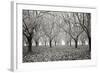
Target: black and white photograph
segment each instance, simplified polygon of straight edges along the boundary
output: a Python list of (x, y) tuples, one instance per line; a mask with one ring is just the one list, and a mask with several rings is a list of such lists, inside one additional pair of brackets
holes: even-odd
[(23, 63), (40, 62), (45, 62), (60, 61), (85, 60), (90, 60), (91, 58), (91, 13), (85, 12), (80, 12), (62, 11), (57, 11), (41, 10), (23, 9), (22, 12), (22, 24), (19, 25), (22, 25), (22, 61)]

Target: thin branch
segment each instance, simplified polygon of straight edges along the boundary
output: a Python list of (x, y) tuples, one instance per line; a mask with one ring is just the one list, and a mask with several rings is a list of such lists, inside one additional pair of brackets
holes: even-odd
[(30, 33), (26, 24), (23, 18), (23, 22), (25, 26), (27, 31), (28, 31), (28, 34), (30, 34)]
[(23, 30), (23, 34), (27, 37), (25, 38), (28, 38), (28, 34), (27, 36), (26, 34)]
[(83, 34), (83, 29), (77, 36), (78, 37), (82, 32)]
[(82, 24), (78, 14), (77, 12), (76, 15), (79, 21), (79, 23), (84, 31), (87, 33), (87, 29), (84, 25), (84, 12), (83, 15), (83, 24)]
[[(47, 12), (51, 12), (49, 11), (44, 11), (46, 12), (41, 12), (38, 14), (36, 18), (42, 17), (45, 13), (46, 13), (50, 14)], [(39, 14), (44, 13), (41, 15)]]

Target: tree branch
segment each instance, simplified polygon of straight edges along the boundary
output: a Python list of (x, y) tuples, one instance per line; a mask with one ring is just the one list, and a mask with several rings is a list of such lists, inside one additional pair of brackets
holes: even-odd
[(29, 36), (30, 34), (30, 33), (26, 24), (23, 18), (23, 22), (26, 28), (26, 31), (27, 29)]
[(26, 34), (23, 30), (23, 34), (27, 37), (25, 38), (28, 38), (28, 34), (27, 36)]
[(87, 33), (87, 29), (84, 24), (84, 12), (83, 15), (83, 24), (82, 24), (78, 14), (77, 12), (76, 15), (79, 21), (79, 23), (84, 31)]

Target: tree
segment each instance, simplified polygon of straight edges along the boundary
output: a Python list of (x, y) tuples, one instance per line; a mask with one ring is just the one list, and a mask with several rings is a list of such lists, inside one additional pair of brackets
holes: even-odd
[(53, 39), (55, 46), (56, 46), (58, 41), (58, 37), (56, 37)]
[(53, 38), (54, 46), (57, 46), (58, 45), (58, 41), (59, 43), (62, 38), (61, 32), (60, 32), (57, 34), (58, 35)]
[(77, 18), (75, 17), (75, 13), (70, 12), (72, 13), (66, 12), (68, 13), (63, 13), (62, 16), (64, 23), (63, 22), (63, 26), (64, 27), (60, 26), (65, 32), (67, 36), (68, 33), (70, 36), (70, 47), (71, 45), (71, 40), (72, 38), (75, 42), (75, 48), (77, 48), (78, 43), (78, 39), (79, 35), (84, 31), (80, 28), (82, 27), (77, 23)]
[(78, 22), (76, 16), (75, 18), (75, 13), (72, 13), (72, 18), (73, 20), (71, 25), (73, 26), (69, 26), (71, 34), (70, 32), (70, 34), (73, 39), (74, 39), (75, 43), (75, 48), (77, 48), (78, 44), (78, 38), (83, 31), (82, 27), (80, 26)]
[(43, 41), (45, 46), (47, 46), (47, 43), (48, 39), (46, 35), (45, 34), (42, 38)]
[(27, 39), (23, 34), (23, 46), (27, 46), (27, 42), (28, 44)]
[(35, 31), (34, 29), (34, 34), (33, 38), (35, 42), (37, 48), (38, 45), (39, 47), (39, 40), (43, 35), (43, 33), (40, 25), (40, 21), (38, 19), (39, 24), (38, 22), (38, 27), (36, 27)]
[(76, 13), (76, 16), (78, 20), (80, 25), (82, 28), (86, 33), (88, 38), (89, 44), (89, 51), (91, 51), (91, 26), (90, 28), (91, 24), (91, 14), (89, 13), (79, 13), (81, 14)]
[(28, 52), (32, 52), (32, 40), (34, 35), (34, 31), (38, 28), (39, 25), (37, 24), (38, 20), (38, 18), (42, 17), (46, 12), (47, 14), (47, 11), (44, 12), (44, 11), (30, 10), (23, 10), (23, 20), (22, 18), (23, 24), (23, 35), (27, 38), (28, 44)]
[(33, 30), (34, 30), (36, 25), (34, 24), (36, 23), (31, 22), (32, 18), (30, 15), (30, 14), (29, 10), (23, 10), (23, 35), (27, 38), (28, 44), (28, 51), (31, 52), (32, 50), (31, 51), (32, 42)]
[(55, 19), (54, 15), (47, 14), (47, 16), (46, 14), (43, 18), (43, 22), (42, 20), (43, 25), (42, 28), (44, 33), (49, 39), (49, 44), (51, 48), (52, 46), (52, 40), (57, 36), (59, 31), (57, 30), (59, 30), (56, 23), (55, 24)]
[(77, 26), (74, 24), (70, 31), (71, 31), (70, 35), (73, 39), (75, 42), (75, 48), (77, 48), (78, 44), (78, 38), (83, 31), (84, 30), (80, 30), (82, 29), (78, 26)]
[(69, 30), (70, 31), (69, 27), (70, 23), (69, 22), (70, 18), (69, 17), (71, 13), (67, 12), (65, 12), (67, 13), (63, 12), (58, 15), (58, 19), (57, 24), (58, 22), (58, 28), (59, 26), (61, 30), (62, 28), (63, 32), (64, 32), (66, 33), (62, 35), (66, 35), (65, 39), (66, 37), (66, 43), (70, 45), (71, 47), (71, 42), (72, 38), (71, 38), (70, 34)]

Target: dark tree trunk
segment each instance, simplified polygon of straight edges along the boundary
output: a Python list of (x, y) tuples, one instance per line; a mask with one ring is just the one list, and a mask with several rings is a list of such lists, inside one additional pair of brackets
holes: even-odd
[(40, 46), (39, 45), (39, 44), (38, 40), (35, 41), (36, 47)]
[(88, 36), (89, 44), (89, 52), (91, 52), (91, 37)]
[(49, 43), (50, 47), (52, 47), (52, 40), (50, 40)]
[(78, 40), (75, 40), (75, 48), (79, 47), (78, 46)]
[(32, 39), (30, 37), (28, 40), (28, 52), (32, 52)]
[(71, 37), (69, 41), (69, 46), (71, 46)]

